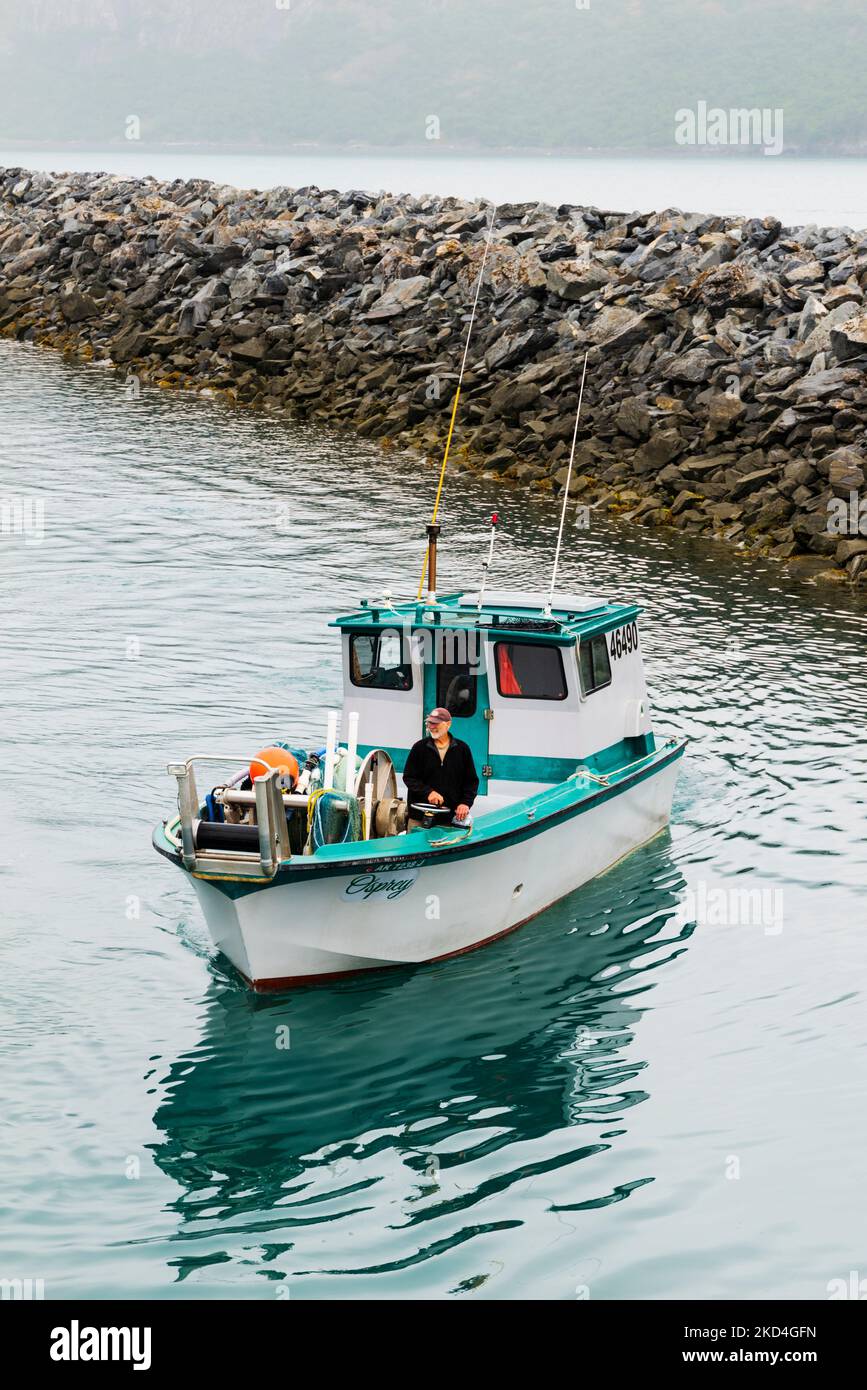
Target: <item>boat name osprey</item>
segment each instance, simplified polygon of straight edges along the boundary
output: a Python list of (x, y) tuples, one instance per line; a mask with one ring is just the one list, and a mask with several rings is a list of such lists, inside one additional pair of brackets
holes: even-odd
[(367, 900), (377, 895), (384, 895), (387, 900), (392, 901), (404, 895), (418, 878), (419, 868), (404, 872), (402, 877), (387, 876), (379, 873), (366, 873), (357, 876), (350, 881), (343, 893), (344, 899), (349, 900), (360, 896)]

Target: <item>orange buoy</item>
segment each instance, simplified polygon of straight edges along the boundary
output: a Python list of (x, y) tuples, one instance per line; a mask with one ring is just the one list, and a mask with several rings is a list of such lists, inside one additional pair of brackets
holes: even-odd
[(292, 753), (285, 749), (277, 747), (269, 747), (262, 750), (251, 760), (249, 770), (251, 781), (266, 774), (275, 768), (284, 776), (288, 776), (294, 784), (298, 777), (299, 773), (298, 763)]

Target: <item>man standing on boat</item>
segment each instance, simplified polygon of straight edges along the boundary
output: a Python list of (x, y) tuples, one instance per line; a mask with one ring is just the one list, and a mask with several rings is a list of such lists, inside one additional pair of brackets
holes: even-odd
[[(468, 744), (450, 734), (451, 716), (447, 709), (437, 706), (426, 718), (427, 737), (417, 741), (410, 750), (403, 774), (410, 808), (425, 803), (433, 807), (446, 807), (452, 811), (456, 820), (465, 822), (478, 790), (479, 780)], [(419, 814), (410, 809), (410, 825), (422, 824)]]

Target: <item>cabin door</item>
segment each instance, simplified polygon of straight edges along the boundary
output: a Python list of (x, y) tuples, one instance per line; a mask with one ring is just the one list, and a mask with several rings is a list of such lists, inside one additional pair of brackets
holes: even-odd
[(424, 716), (437, 706), (447, 707), (452, 716), (451, 734), (469, 744), (479, 779), (479, 795), (486, 794), (488, 780), (490, 715), (487, 673), (482, 668), (478, 652), (471, 649), (475, 633), (437, 629), (431, 657), (425, 663)]

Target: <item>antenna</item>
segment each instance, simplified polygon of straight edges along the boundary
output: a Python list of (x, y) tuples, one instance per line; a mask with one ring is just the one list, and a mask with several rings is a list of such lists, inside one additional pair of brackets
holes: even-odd
[(551, 613), (560, 554), (565, 517), (568, 501), (571, 478), (584, 390), (589, 352), (585, 353), (575, 425), (565, 486), (556, 548), (549, 595), (544, 611), (544, 617), (550, 617)]
[(425, 555), (416, 599), (421, 600), (426, 572), (430, 573), (429, 600), (436, 602), (436, 542), (440, 528), (436, 525), (439, 506), (456, 418), (468, 353), (486, 262), (492, 239), (497, 210), (496, 204), (492, 210), (484, 252), (478, 276), (454, 401), (432, 516), (428, 528), (429, 543)]
[(496, 531), (496, 527), (498, 522), (498, 514), (495, 510), (491, 517), (491, 526), (489, 548), (487, 559), (482, 561), (482, 579), (477, 606), (477, 611), (481, 612), (487, 581), (489, 569), (492, 561)]

